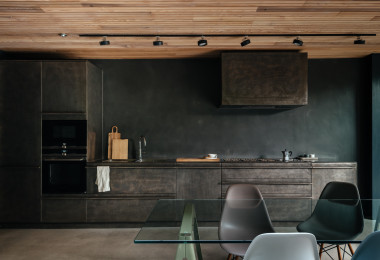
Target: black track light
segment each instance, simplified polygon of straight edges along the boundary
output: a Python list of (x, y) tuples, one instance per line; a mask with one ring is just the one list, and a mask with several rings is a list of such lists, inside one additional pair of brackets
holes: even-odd
[(207, 40), (203, 38), (205, 37), (203, 36), (201, 36), (201, 38), (198, 42), (198, 46), (202, 46), (200, 47), (204, 46), (207, 46)]
[(106, 36), (104, 36), (102, 41), (99, 42), (99, 43), (101, 46), (106, 45), (110, 45), (110, 41), (108, 41)]
[(245, 36), (241, 43), (242, 48), (243, 47), (251, 43), (250, 38), (249, 40), (248, 36)]
[(293, 40), (293, 44), (297, 46), (303, 46), (303, 42), (299, 37), (295, 37), (297, 38)]
[(159, 36), (156, 36), (156, 40), (154, 41), (153, 42), (154, 47), (155, 46), (159, 46), (163, 45), (163, 41), (161, 41)]
[(361, 39), (361, 36), (357, 36), (357, 38), (354, 42), (354, 44), (365, 44), (365, 40)]

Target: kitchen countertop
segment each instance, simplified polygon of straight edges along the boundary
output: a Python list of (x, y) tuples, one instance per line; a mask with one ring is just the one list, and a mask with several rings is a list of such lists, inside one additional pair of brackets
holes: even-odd
[(291, 167), (311, 168), (330, 167), (344, 168), (348, 167), (350, 168), (358, 166), (356, 162), (340, 162), (328, 160), (307, 161), (299, 160), (295, 160), (287, 162), (284, 162), (280, 159), (261, 159), (239, 158), (233, 158), (231, 159), (223, 159), (219, 162), (176, 162), (176, 159), (145, 159), (141, 162), (136, 162), (136, 159), (120, 160), (100, 160), (87, 163), (87, 167), (105, 166), (118, 167), (133, 167), (131, 168), (140, 167), (189, 167), (187, 166), (195, 167), (220, 167), (222, 166), (226, 168), (233, 167), (282, 167), (286, 168)]

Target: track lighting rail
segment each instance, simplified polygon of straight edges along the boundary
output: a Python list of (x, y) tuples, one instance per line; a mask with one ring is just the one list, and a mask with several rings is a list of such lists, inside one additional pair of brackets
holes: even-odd
[(313, 36), (327, 37), (332, 36), (343, 36), (341, 37), (348, 36), (356, 37), (365, 36), (376, 36), (376, 34), (361, 33), (347, 34), (109, 34), (79, 34), (80, 37), (105, 37), (103, 36), (110, 37), (158, 37), (156, 36), (165, 37), (221, 37), (246, 37), (244, 36), (253, 37), (275, 37), (282, 36), (286, 37), (287, 36), (291, 37), (302, 36), (302, 37)]

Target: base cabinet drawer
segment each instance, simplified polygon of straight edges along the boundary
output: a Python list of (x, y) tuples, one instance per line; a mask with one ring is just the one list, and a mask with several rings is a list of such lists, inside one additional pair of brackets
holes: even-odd
[(269, 199), (265, 200), (268, 211), (270, 217), (272, 222), (280, 221), (294, 221), (296, 222), (300, 221), (304, 221), (311, 215), (312, 209), (312, 199), (302, 199), (304, 198), (296, 199), (278, 199)]
[(86, 222), (86, 199), (42, 199), (42, 222), (49, 223), (82, 223)]
[(155, 205), (157, 201), (156, 199), (87, 199), (87, 222), (91, 223), (102, 222), (144, 222)]
[[(261, 193), (264, 198), (297, 198), (301, 197), (306, 198), (311, 198), (312, 194), (312, 185), (310, 184), (275, 184), (271, 185), (267, 184), (266, 185), (251, 183), (253, 184), (259, 189)], [(222, 185), (222, 194), (224, 198), (225, 198), (227, 190), (230, 185)]]

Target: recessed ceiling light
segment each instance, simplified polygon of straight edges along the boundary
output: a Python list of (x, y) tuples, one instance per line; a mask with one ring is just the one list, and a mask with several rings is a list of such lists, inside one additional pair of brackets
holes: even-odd
[(68, 35), (65, 33), (59, 33), (58, 35), (62, 37), (66, 37)]
[(99, 44), (103, 46), (104, 45), (110, 45), (110, 41), (108, 41), (106, 36), (104, 36), (102, 41), (99, 42)]

